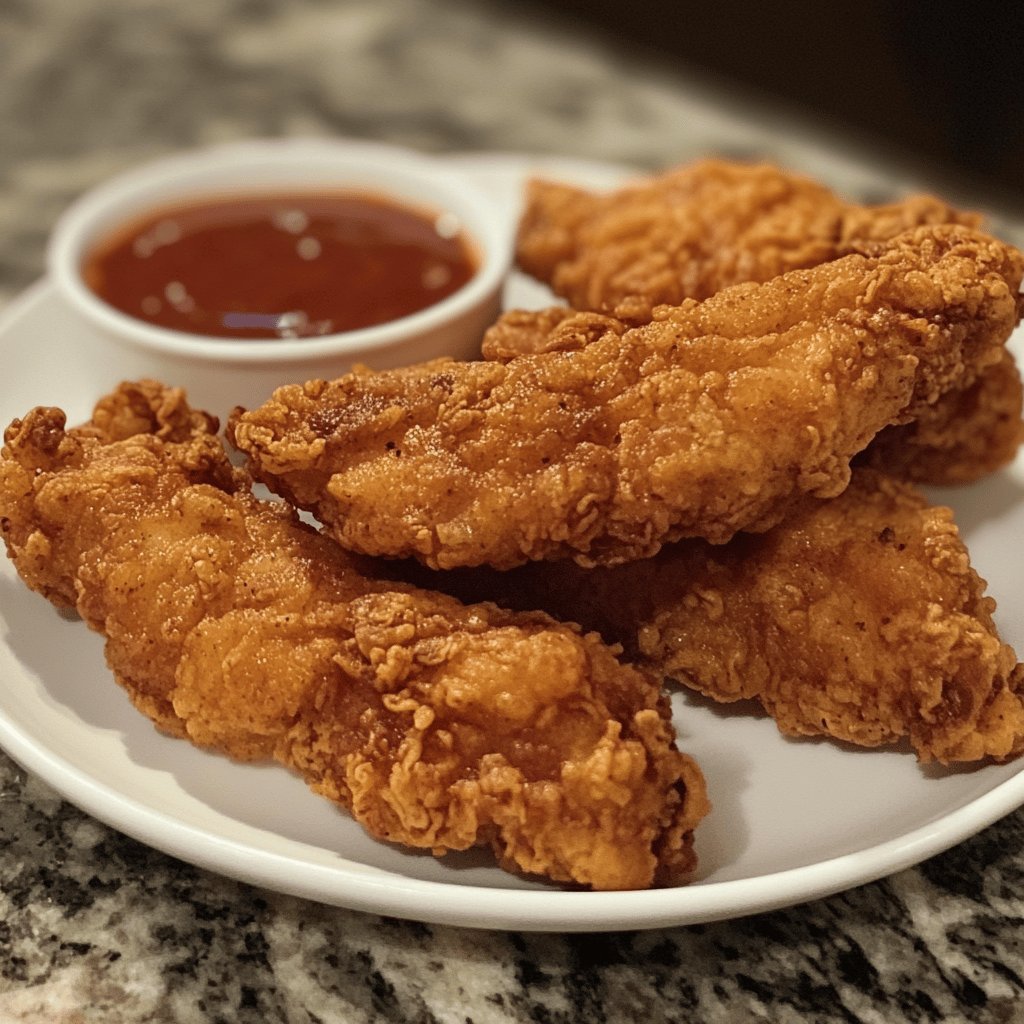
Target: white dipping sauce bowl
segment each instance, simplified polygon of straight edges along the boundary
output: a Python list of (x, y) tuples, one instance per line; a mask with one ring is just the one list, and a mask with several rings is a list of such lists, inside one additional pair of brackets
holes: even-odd
[[(77, 200), (56, 223), (47, 254), (49, 274), (63, 297), (94, 329), (101, 341), (97, 358), (105, 359), (118, 379), (155, 378), (168, 385), (186, 388), (191, 404), (224, 418), (235, 405), (252, 407), (265, 401), (277, 385), (345, 375), (357, 363), (383, 370), (443, 356), (478, 358), (482, 335), (499, 313), (502, 288), (511, 262), (513, 226), (508, 215), (460, 171), (435, 158), (392, 146), (344, 141), (284, 139), (236, 143), (163, 159), (116, 177)], [(322, 336), (280, 340), (215, 338), (160, 327), (119, 311), (92, 292), (83, 280), (82, 265), (94, 247), (124, 226), (158, 210), (208, 198), (286, 192), (308, 193), (316, 190), (361, 193), (427, 211), (454, 214), (477, 259), (477, 272), (461, 289), (423, 310), (384, 324)]]

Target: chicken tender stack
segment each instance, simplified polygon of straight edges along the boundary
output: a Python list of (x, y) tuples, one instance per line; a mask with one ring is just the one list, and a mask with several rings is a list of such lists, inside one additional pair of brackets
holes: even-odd
[[(649, 322), (660, 304), (677, 305), (689, 298), (702, 299), (734, 284), (765, 281), (790, 270), (833, 261), (871, 241), (885, 241), (914, 226), (955, 223), (976, 228), (982, 219), (927, 196), (914, 196), (890, 205), (862, 206), (847, 203), (816, 182), (772, 166), (705, 160), (669, 171), (610, 193), (596, 194), (559, 183), (535, 181), (529, 185), (517, 243), (517, 261), (524, 270), (543, 281), (578, 310), (612, 315), (628, 326)], [(979, 479), (1012, 461), (1024, 437), (1024, 387), (1011, 355), (995, 366), (970, 372), (947, 396), (942, 396), (926, 418), (881, 433), (865, 460), (908, 479), (935, 484), (957, 484)], [(602, 317), (577, 317), (552, 336), (553, 323), (567, 315), (563, 309), (532, 316), (514, 311), (490, 331), (483, 345), (486, 357), (502, 359), (556, 345), (565, 347), (585, 343)]]
[(1024, 263), (1018, 251), (964, 227), (921, 228), (809, 270), (796, 270), (763, 284), (736, 285), (706, 300), (663, 309), (657, 320), (638, 328), (609, 329), (588, 344), (570, 351), (545, 351), (501, 362), (441, 363), (280, 388), (262, 408), (235, 415), (228, 430), (258, 479), (326, 524), (342, 546), (369, 554), (417, 558), (435, 568), (484, 564), (506, 569), (529, 560), (575, 557), (582, 565), (609, 564), (651, 556), (666, 542), (692, 535), (722, 543), (739, 530), (763, 531), (780, 521), (802, 496), (834, 497), (849, 481), (850, 461), (887, 425), (907, 422), (977, 370), (997, 363), (1018, 316), (1019, 289)]

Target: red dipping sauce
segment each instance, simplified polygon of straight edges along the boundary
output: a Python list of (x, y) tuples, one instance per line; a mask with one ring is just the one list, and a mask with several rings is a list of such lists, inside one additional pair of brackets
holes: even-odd
[(478, 265), (473, 249), (453, 215), (413, 209), (381, 197), (345, 192), (302, 192), (213, 197), (156, 210), (122, 228), (96, 245), (84, 260), (83, 277), (88, 287), (105, 302), (130, 316), (182, 332), (216, 337), (270, 339), (313, 337), (383, 324), (425, 309), (457, 291), (473, 277)]

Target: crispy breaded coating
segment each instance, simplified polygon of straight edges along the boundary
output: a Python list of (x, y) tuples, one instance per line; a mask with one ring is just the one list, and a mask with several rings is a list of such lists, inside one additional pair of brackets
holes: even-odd
[(649, 321), (658, 304), (679, 305), (687, 298), (704, 299), (733, 284), (766, 281), (789, 271), (828, 262), (857, 249), (857, 242), (884, 241), (916, 226), (954, 223), (977, 228), (980, 216), (956, 210), (931, 196), (917, 196), (883, 206), (860, 206), (844, 202), (819, 183), (768, 164), (747, 165), (720, 160), (702, 160), (603, 194), (543, 180), (530, 182), (518, 233), (516, 259), (522, 270), (544, 282), (576, 309), (603, 312), (635, 325)]
[(201, 410), (194, 409), (188, 404), (184, 388), (168, 387), (154, 380), (126, 381), (113, 391), (101, 397), (94, 407), (90, 421), (73, 429), (79, 437), (91, 436), (106, 444), (142, 434), (152, 434), (160, 440), (171, 442), (184, 442), (199, 434), (216, 434), (219, 428), (218, 418)]
[[(1011, 351), (1005, 348), (997, 362), (980, 370), (966, 365), (964, 379), (930, 405), (919, 406), (911, 422), (888, 427), (877, 435), (858, 460), (904, 479), (939, 486), (971, 483), (1012, 463), (1024, 438), (1024, 395), (1020, 373)], [(575, 311), (561, 306), (534, 311), (512, 310), (502, 315), (486, 332), (482, 345), (483, 358), (504, 362), (530, 353), (574, 351), (596, 340), (609, 331), (622, 334), (628, 329), (625, 324), (603, 314)]]
[(345, 547), (369, 554), (416, 557), (432, 567), (487, 564), (504, 569), (530, 560), (574, 557), (583, 564), (609, 564), (652, 555), (667, 541), (694, 535), (722, 543), (739, 530), (766, 530), (803, 494), (832, 497), (848, 483), (850, 461), (883, 427), (908, 420), (974, 369), (995, 362), (1017, 319), (1023, 257), (1013, 248), (967, 228), (922, 228), (828, 264), (720, 292), (701, 304), (690, 300), (639, 329), (606, 332), (580, 349), (547, 352), (500, 362), (440, 363), (279, 388), (263, 407), (233, 415), (228, 434), (247, 456), (254, 475), (298, 506), (313, 511)]
[[(531, 316), (512, 310), (487, 332), (483, 345), (484, 357), (505, 360), (528, 352), (565, 349), (592, 341), (602, 314), (611, 313), (632, 325), (649, 321), (659, 303), (679, 304), (685, 298), (704, 298), (722, 288), (745, 281), (763, 281), (791, 269), (833, 260), (864, 240), (885, 240), (917, 224), (957, 223), (978, 226), (980, 216), (957, 210), (930, 196), (916, 196), (885, 206), (860, 206), (846, 203), (818, 183), (769, 165), (747, 165), (707, 159), (603, 195), (568, 186), (544, 181), (530, 182), (519, 232), (518, 259), (523, 269), (547, 283), (582, 312), (547, 310)], [(919, 425), (907, 424), (884, 437), (870, 463), (908, 479), (940, 485), (975, 481), (1014, 459), (1023, 433), (1019, 378), (1009, 366), (965, 383), (966, 395), (954, 388)]]
[(825, 502), (807, 502), (767, 534), (741, 535), (720, 547), (693, 540), (667, 546), (655, 558), (607, 569), (585, 570), (573, 565), (534, 564), (506, 574), (474, 569), (460, 574), (417, 574), (467, 599), (491, 598), (516, 608), (540, 607), (620, 643), (641, 665), (723, 702), (757, 699), (788, 735), (829, 736), (870, 748), (908, 739), (922, 761), (955, 762), (1014, 757), (1024, 751), (1024, 667), (999, 636), (991, 615), (996, 605), (971, 563), (948, 508), (930, 506), (913, 486), (870, 469), (858, 469), (844, 494)]
[[(628, 587), (650, 610), (632, 625), (640, 663), (681, 680), (719, 701), (756, 697), (786, 734), (828, 735), (869, 747), (908, 737), (920, 759), (945, 763), (1017, 756), (1024, 748), (1024, 669), (1009, 646), (1001, 642), (991, 616), (995, 605), (971, 564), (948, 508), (929, 506), (913, 488), (870, 470), (861, 470), (845, 493), (832, 501), (810, 505), (766, 535), (745, 536), (719, 548), (697, 542), (676, 546), (649, 571), (637, 565)], [(626, 580), (608, 580), (603, 602), (606, 612), (618, 615)], [(595, 581), (587, 579), (587, 600), (594, 601)]]
[(501, 314), (496, 322), (488, 328), (482, 341), (482, 355), (487, 360), (505, 362), (523, 355), (575, 351), (612, 333), (621, 336), (630, 328), (626, 323), (604, 314), (582, 311), (560, 306), (534, 310), (511, 309)]
[(0, 525), (9, 554), (26, 583), (58, 605), (74, 606), (90, 626), (105, 635), (108, 664), (133, 701), (160, 729), (239, 759), (274, 758), (298, 771), (315, 791), (344, 806), (375, 837), (437, 853), (490, 844), (504, 867), (599, 889), (626, 889), (685, 880), (695, 865), (691, 832), (709, 808), (697, 765), (676, 750), (666, 699), (651, 676), (621, 664), (600, 640), (537, 613), (510, 613), (489, 604), (466, 606), (450, 597), (378, 578), (280, 503), (259, 501), (248, 491), (249, 479), (231, 467), (207, 420), (193, 418), (179, 393), (132, 385), (100, 404), (96, 422), (68, 432), (60, 409), (38, 408), (8, 427), (0, 461)]
[(1005, 349), (1000, 360), (983, 371), (970, 386), (949, 391), (933, 405), (921, 407), (911, 423), (890, 427), (880, 433), (860, 458), (863, 463), (914, 482), (939, 486), (945, 486), (971, 483), (999, 470), (1013, 461), (1024, 439), (1022, 412), (1024, 397), (1020, 372), (1011, 352)]

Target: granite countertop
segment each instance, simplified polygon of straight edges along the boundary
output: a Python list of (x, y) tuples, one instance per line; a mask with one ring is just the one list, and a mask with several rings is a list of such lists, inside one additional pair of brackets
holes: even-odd
[[(177, 861), (115, 832), (62, 801), (48, 786), (0, 754), (0, 1024), (127, 1024), (131, 1022), (442, 1022), (703, 1021), (1019, 1021), (1024, 984), (1024, 950), (1018, 931), (1024, 900), (1024, 813), (1018, 812), (923, 865), (832, 898), (743, 920), (636, 933), (557, 935), (481, 932), (377, 918), (252, 888)], [(40, 276), (45, 239), (56, 215), (76, 194), (120, 169), (175, 149), (230, 139), (283, 134), (374, 138), (433, 151), (494, 150), (562, 154), (656, 167), (711, 152), (767, 155), (814, 174), (852, 195), (878, 198), (940, 181), (872, 152), (593, 41), (561, 23), (529, 18), (512, 4), (427, 0), (353, 0), (349, 2), (246, 0), (7, 0), (0, 15), (0, 304)], [(999, 229), (1019, 240), (1020, 226), (1004, 219)]]

